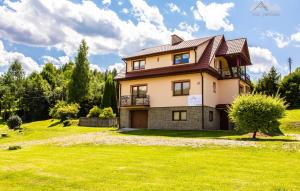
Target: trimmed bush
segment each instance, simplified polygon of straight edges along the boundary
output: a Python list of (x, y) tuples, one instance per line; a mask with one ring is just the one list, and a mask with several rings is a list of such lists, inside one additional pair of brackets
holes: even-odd
[(99, 117), (102, 112), (102, 111), (99, 107), (95, 106), (91, 109), (90, 108), (89, 115), (88, 113), (87, 117)]
[(229, 118), (237, 125), (237, 129), (248, 132), (253, 132), (253, 138), (256, 138), (256, 133), (258, 132), (271, 133), (279, 130), (278, 119), (284, 116), (284, 114), (286, 107), (284, 102), (281, 98), (277, 97), (273, 97), (259, 94), (254, 94), (250, 95), (241, 95), (236, 98), (229, 109)]
[(77, 104), (71, 103), (73, 104), (68, 104), (64, 102), (60, 101), (54, 107), (50, 109), (50, 113), (49, 113), (53, 118), (60, 119), (62, 121), (64, 121), (68, 119), (73, 119), (77, 118), (77, 115), (79, 111), (79, 105)]
[(116, 116), (116, 114), (114, 114), (112, 108), (110, 107), (106, 108), (105, 107), (99, 116), (101, 119), (106, 119), (115, 118)]
[(9, 146), (8, 150), (17, 150), (21, 149), (21, 146), (17, 145), (13, 145), (15, 146)]
[(13, 130), (19, 129), (22, 124), (22, 120), (19, 116), (15, 115), (12, 116), (8, 118), (10, 119), (7, 120), (7, 124), (10, 130), (11, 129), (15, 129)]

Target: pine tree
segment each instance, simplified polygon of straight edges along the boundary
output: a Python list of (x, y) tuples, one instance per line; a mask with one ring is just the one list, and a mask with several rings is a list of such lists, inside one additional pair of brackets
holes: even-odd
[(88, 55), (88, 47), (84, 39), (82, 41), (79, 48), (78, 53), (75, 59), (75, 67), (72, 74), (71, 79), (69, 86), (69, 102), (73, 102), (78, 103), (82, 101), (87, 98), (89, 90), (89, 80), (90, 82), (89, 73), (89, 62), (87, 57)]
[(102, 101), (101, 108), (105, 108), (110, 107), (113, 109), (114, 113), (117, 113), (117, 105), (116, 92), (115, 83), (114, 83), (112, 75), (110, 73), (107, 78), (105, 82), (104, 92)]
[(258, 82), (258, 83), (255, 88), (256, 92), (261, 93), (272, 96), (273, 94), (273, 96), (277, 95), (280, 81), (281, 76), (280, 75), (276, 70), (274, 66), (270, 69), (269, 73), (263, 75), (263, 76)]

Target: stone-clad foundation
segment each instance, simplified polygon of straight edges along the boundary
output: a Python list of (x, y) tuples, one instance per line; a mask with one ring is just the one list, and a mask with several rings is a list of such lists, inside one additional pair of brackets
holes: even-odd
[[(155, 107), (139, 109), (129, 108), (121, 108), (120, 113), (120, 128), (131, 128), (131, 121), (130, 110), (148, 110), (148, 129), (158, 129), (181, 130), (216, 130), (220, 129), (220, 118), (219, 111), (212, 107), (204, 106), (204, 129), (202, 126), (202, 106), (184, 106), (180, 107)], [(173, 111), (187, 111), (187, 121), (173, 121), (172, 118)], [(213, 116), (212, 121), (210, 121), (209, 116), (210, 111)]]

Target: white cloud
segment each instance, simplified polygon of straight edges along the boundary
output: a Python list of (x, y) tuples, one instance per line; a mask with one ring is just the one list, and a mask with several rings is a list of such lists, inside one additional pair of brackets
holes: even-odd
[(19, 0), (21, 1), (6, 0), (0, 7), (0, 37), (14, 43), (24, 44), (30, 46), (52, 48), (64, 51), (66, 55), (72, 57), (77, 50), (81, 39), (85, 39), (89, 46), (89, 53), (99, 55), (104, 54), (115, 53), (121, 55), (130, 54), (144, 47), (165, 43), (169, 43), (169, 38), (171, 34), (177, 32), (184, 37), (193, 37), (190, 32), (179, 29), (168, 30), (163, 21), (164, 19), (157, 6), (151, 6), (143, 0), (130, 0), (132, 7), (134, 19), (138, 22), (130, 20), (122, 20), (117, 13), (107, 7), (103, 8), (99, 7), (92, 1), (84, 0), (80, 3), (76, 3), (66, 0), (55, 1), (51, 0)]
[(252, 72), (256, 74), (261, 74), (265, 72), (268, 72), (272, 66), (278, 66), (278, 63), (275, 57), (274, 57), (269, 49), (258, 47), (249, 47), (250, 57), (251, 55), (251, 60), (253, 64), (249, 67), (249, 71)]
[(99, 66), (95, 64), (89, 64), (90, 69), (92, 70), (103, 71), (100, 67), (101, 66)]
[(123, 63), (115, 63), (115, 64), (108, 66), (108, 70), (111, 71), (115, 69), (116, 69), (118, 73), (125, 68), (125, 64)]
[(105, 5), (110, 5), (111, 4), (111, 0), (102, 0), (102, 4)]
[(184, 22), (180, 22), (178, 26), (180, 27), (178, 28), (184, 31), (186, 31), (190, 33), (197, 32), (199, 30), (199, 26), (197, 24), (191, 25), (187, 24), (189, 23)]
[(55, 58), (51, 56), (44, 56), (43, 55), (42, 60), (44, 64), (49, 63), (51, 63), (58, 68), (62, 66), (64, 64), (68, 63), (70, 60), (71, 59), (67, 56), (63, 56), (56, 58)]
[(231, 31), (235, 30), (233, 24), (226, 18), (231, 15), (229, 15), (229, 10), (234, 7), (234, 3), (220, 3), (222, 4), (216, 3), (211, 3), (206, 5), (200, 0), (196, 2), (196, 8), (192, 7), (191, 8), (192, 12), (193, 10), (194, 18), (197, 20), (205, 22), (206, 28), (212, 30), (219, 30), (223, 28), (225, 32), (226, 31)]
[(285, 47), (291, 42), (289, 38), (284, 35), (280, 33), (271, 31), (267, 31), (265, 34), (267, 37), (272, 38), (275, 42), (278, 48), (283, 48)]
[(129, 13), (129, 10), (127, 8), (123, 8), (122, 11), (122, 13), (127, 14)]
[(300, 43), (300, 31), (298, 32), (297, 32), (291, 35), (291, 39), (292, 41)]
[(24, 69), (26, 74), (29, 74), (34, 71), (40, 71), (40, 67), (31, 57), (27, 57), (23, 54), (18, 52), (10, 51), (5, 50), (3, 43), (0, 40), (0, 73), (6, 72), (10, 65), (12, 63), (16, 60), (18, 60), (22, 65), (23, 69)]
[(176, 4), (172, 3), (168, 3), (167, 6), (168, 6), (170, 11), (173, 13), (175, 12), (179, 13), (182, 11), (180, 9)]
[(118, 1), (118, 5), (120, 6), (124, 4), (123, 3), (122, 1)]

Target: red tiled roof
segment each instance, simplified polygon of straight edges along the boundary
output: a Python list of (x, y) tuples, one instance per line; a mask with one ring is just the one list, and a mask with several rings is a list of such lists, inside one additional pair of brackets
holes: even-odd
[(228, 40), (224, 42), (226, 43), (222, 43), (222, 45), (217, 52), (217, 55), (221, 55), (232, 54), (241, 53), (243, 50), (243, 48), (246, 42), (246, 39), (243, 38), (241, 39)]
[(191, 40), (184, 41), (178, 44), (174, 45), (169, 44), (153, 47), (144, 49), (134, 54), (123, 58), (123, 59), (127, 60), (126, 59), (138, 57), (143, 56), (160, 53), (185, 49), (196, 47), (205, 42), (215, 37), (205, 37), (203, 38), (202, 38)]

